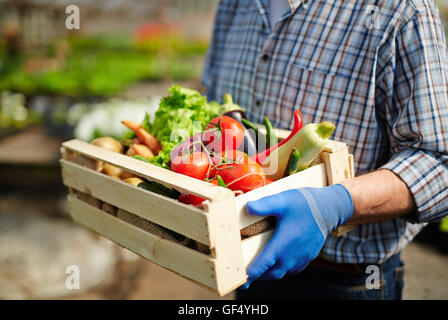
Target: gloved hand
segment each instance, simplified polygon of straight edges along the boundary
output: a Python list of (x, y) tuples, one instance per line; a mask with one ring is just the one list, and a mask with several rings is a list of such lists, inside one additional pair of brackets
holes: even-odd
[(268, 216), (272, 215), (276, 217), (276, 229), (271, 239), (260, 253), (247, 268), (248, 280), (241, 288), (247, 289), (251, 282), (259, 278), (266, 280), (279, 279), (288, 273), (296, 273), (304, 269), (312, 260), (316, 258), (323, 246), (326, 238), (330, 232), (350, 219), (354, 210), (351, 196), (347, 189), (339, 183), (325, 188), (304, 188), (289, 190), (254, 201), (247, 202), (247, 212), (252, 215)]

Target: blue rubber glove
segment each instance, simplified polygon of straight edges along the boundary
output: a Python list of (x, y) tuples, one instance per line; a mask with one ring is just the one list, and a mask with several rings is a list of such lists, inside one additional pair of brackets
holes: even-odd
[(289, 190), (254, 201), (247, 202), (247, 210), (250, 215), (268, 216), (272, 215), (276, 217), (276, 229), (271, 239), (259, 254), (247, 268), (248, 280), (241, 288), (247, 289), (251, 282), (259, 278), (265, 280), (281, 279), (286, 273), (296, 273), (304, 269), (311, 261), (317, 257), (324, 244), (326, 238), (330, 232), (350, 219), (354, 211), (352, 199), (347, 189), (339, 183), (325, 188), (304, 188)]

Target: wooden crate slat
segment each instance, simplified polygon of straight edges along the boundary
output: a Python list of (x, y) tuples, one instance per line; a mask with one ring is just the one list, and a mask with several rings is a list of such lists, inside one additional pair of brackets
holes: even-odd
[(252, 261), (256, 255), (258, 255), (273, 235), (274, 230), (270, 230), (265, 232), (255, 235), (246, 239), (242, 240), (242, 247), (244, 259), (244, 263), (245, 269)]
[(206, 182), (183, 175), (174, 172), (127, 156), (122, 154), (116, 153), (76, 139), (62, 143), (63, 147), (79, 153), (83, 155), (97, 160), (104, 161), (140, 176), (186, 193), (190, 193), (209, 200), (233, 197), (233, 193), (229, 190), (217, 187)]
[(247, 201), (253, 201), (269, 195), (275, 194), (286, 190), (303, 187), (323, 187), (327, 186), (327, 178), (324, 164), (318, 164), (306, 170), (276, 181), (266, 186), (253, 190), (248, 193), (239, 196), (235, 198), (236, 210), (240, 228), (241, 229), (265, 218), (266, 217), (252, 216), (246, 213), (246, 205)]
[(192, 206), (186, 205), (174, 200), (145, 190), (115, 179), (71, 162), (60, 160), (64, 184), (79, 191), (89, 194), (96, 198), (137, 215), (150, 221), (163, 226), (207, 245), (212, 245), (209, 240), (209, 235), (207, 219), (207, 213)]
[(68, 196), (69, 205), (72, 218), (77, 222), (97, 232), (103, 236), (140, 255), (152, 261), (161, 266), (169, 269), (184, 277), (201, 283), (213, 289), (217, 289), (215, 269), (215, 259), (178, 244), (165, 240), (120, 220), (72, 196)]

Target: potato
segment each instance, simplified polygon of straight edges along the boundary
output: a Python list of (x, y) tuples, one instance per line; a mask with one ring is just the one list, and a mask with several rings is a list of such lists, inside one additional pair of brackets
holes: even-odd
[(120, 178), (123, 180), (127, 180), (125, 179), (136, 177), (133, 173), (123, 170), (120, 176)]
[(135, 177), (130, 177), (132, 178), (128, 178), (124, 180), (123, 181), (128, 183), (134, 186), (139, 186), (137, 185), (141, 183), (144, 182), (142, 179)]
[(121, 173), (122, 173), (122, 169), (107, 163), (103, 163), (103, 168), (102, 172), (108, 175), (108, 176), (115, 177), (120, 177)]
[(121, 143), (115, 139), (111, 137), (102, 137), (95, 139), (90, 143), (97, 146), (114, 152), (121, 153), (123, 152), (123, 147)]

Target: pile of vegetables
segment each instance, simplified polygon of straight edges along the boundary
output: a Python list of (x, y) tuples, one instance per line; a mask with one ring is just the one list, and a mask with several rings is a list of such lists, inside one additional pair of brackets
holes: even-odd
[[(308, 124), (302, 128), (301, 111), (296, 111), (294, 115), (295, 125), (289, 137), (279, 143), (269, 119), (265, 118), (266, 134), (262, 134), (258, 127), (246, 119), (243, 109), (234, 103), (230, 95), (225, 95), (222, 105), (216, 102), (209, 102), (197, 91), (175, 85), (169, 89), (169, 95), (163, 98), (153, 120), (147, 115), (141, 124), (126, 120), (121, 121), (130, 130), (120, 142), (109, 137), (94, 140), (92, 143), (116, 152), (122, 153), (140, 160), (158, 165), (184, 175), (232, 190), (237, 195), (262, 187), (280, 178), (306, 169), (322, 150), (335, 128), (333, 124), (326, 122), (318, 124)], [(192, 194), (180, 194), (155, 183), (144, 181), (139, 178), (119, 170), (105, 167), (101, 169), (105, 173), (140, 187), (177, 199), (182, 202), (193, 205), (200, 205), (205, 200)]]

